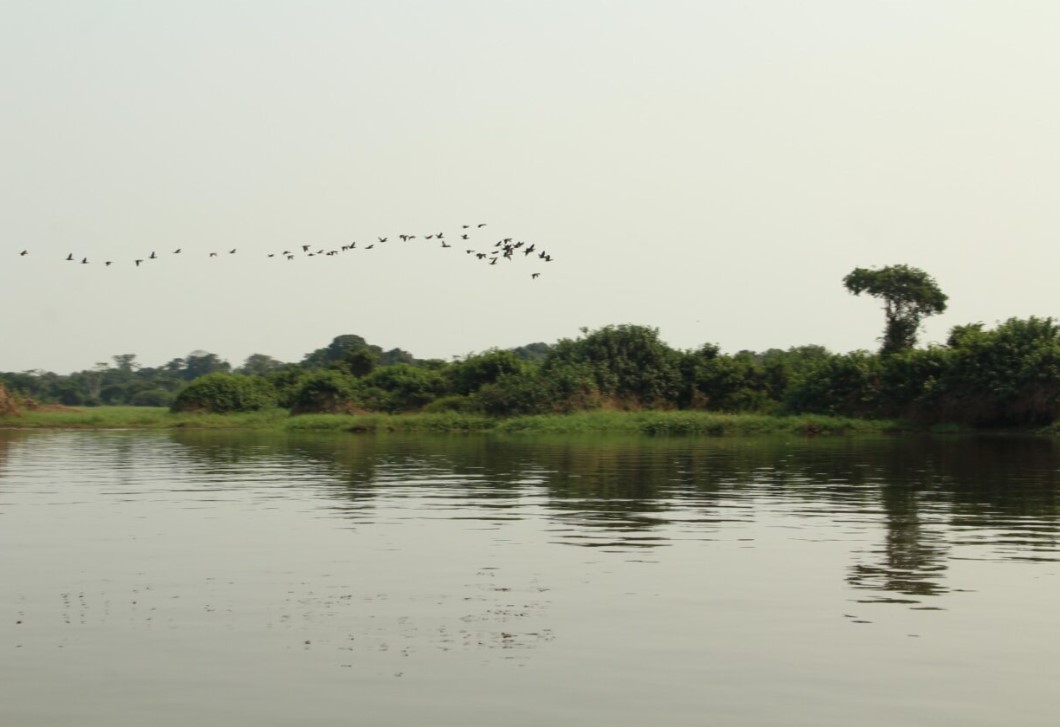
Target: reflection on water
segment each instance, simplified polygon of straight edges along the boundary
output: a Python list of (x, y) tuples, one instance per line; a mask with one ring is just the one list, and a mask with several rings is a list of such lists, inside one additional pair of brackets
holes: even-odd
[[(0, 680), (20, 677), (28, 700), (47, 691), (31, 679), (97, 679), (94, 714), (114, 725), (106, 683), (85, 660), (128, 674), (160, 666), (136, 663), (148, 653), (165, 653), (174, 673), (205, 671), (202, 682), (184, 686), (204, 700), (212, 687), (246, 688), (233, 674), (252, 662), (270, 678), (319, 690), (324, 667), (342, 669), (361, 680), (432, 675), (436, 685), (503, 664), (556, 674), (575, 662), (599, 671), (602, 690), (628, 672), (618, 656), (632, 650), (634, 662), (678, 664), (685, 678), (703, 679), (717, 658), (754, 680), (796, 678), (807, 666), (800, 662), (778, 677), (777, 643), (797, 651), (846, 638), (830, 630), (881, 623), (880, 607), (895, 614), (970, 608), (966, 596), (982, 589), (988, 568), (1049, 567), (1058, 559), (1057, 442), (1026, 437), (712, 438), (285, 435), (191, 432), (0, 432), (0, 547), (0, 574), (11, 595), (0, 614)], [(567, 704), (564, 712), (528, 716), (578, 723), (579, 705)], [(31, 701), (0, 712), (33, 723)], [(431, 710), (409, 707), (398, 720), (430, 721)], [(727, 636), (700, 634), (714, 620), (724, 621)], [(769, 629), (780, 630), (757, 653), (754, 639)], [(914, 622), (904, 636), (922, 637), (929, 622)], [(60, 648), (78, 657), (56, 662), (47, 655)], [(717, 649), (709, 665), (695, 655)], [(389, 722), (383, 706), (375, 723)], [(618, 716), (634, 713), (615, 703)]]
[(374, 501), (414, 498), (421, 515), (494, 521), (544, 517), (553, 542), (618, 551), (664, 547), (679, 539), (707, 539), (724, 524), (753, 521), (763, 512), (781, 509), (806, 521), (805, 528), (821, 517), (883, 528), (881, 539), (854, 552), (847, 579), (850, 584), (891, 600), (912, 602), (946, 592), (947, 561), (952, 558), (1053, 559), (1057, 550), (1057, 443), (1047, 438), (1009, 437), (809, 439), (776, 437), (715, 440), (598, 437), (507, 439), (475, 437), (309, 437), (305, 438), (179, 433), (172, 440), (184, 446), (181, 455), (201, 468), (196, 479), (223, 478), (232, 465), (244, 470), (251, 461), (264, 472), (282, 470), (284, 487), (328, 477), (334, 512), (350, 519), (372, 521)]

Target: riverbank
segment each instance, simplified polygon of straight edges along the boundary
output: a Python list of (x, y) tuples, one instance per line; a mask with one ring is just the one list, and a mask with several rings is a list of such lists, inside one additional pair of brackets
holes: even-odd
[(527, 433), (618, 433), (656, 435), (696, 434), (717, 436), (734, 434), (793, 433), (805, 435), (826, 435), (907, 431), (917, 429), (910, 424), (894, 421), (868, 420), (810, 415), (792, 417), (681, 411), (596, 411), (567, 414), (499, 418), (457, 413), (434, 413), (341, 415), (323, 414), (292, 416), (284, 409), (232, 414), (175, 414), (164, 408), (144, 407), (97, 407), (54, 411), (28, 411), (19, 416), (0, 416), (0, 427), (23, 429), (59, 428), (70, 429), (229, 429), (316, 432), (376, 433), (395, 432), (463, 433), (470, 432)]

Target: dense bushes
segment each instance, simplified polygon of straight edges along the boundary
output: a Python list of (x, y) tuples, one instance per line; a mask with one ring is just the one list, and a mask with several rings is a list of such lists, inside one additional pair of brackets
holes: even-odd
[(197, 378), (178, 394), (170, 409), (175, 412), (199, 412), (222, 413), (252, 411), (269, 408), (276, 406), (275, 391), (264, 378), (219, 372)]
[[(656, 329), (632, 325), (610, 326), (536, 349), (533, 361), (513, 351), (494, 349), (453, 362), (417, 361), (396, 348), (384, 356), (357, 336), (339, 336), (330, 347), (315, 352), (302, 364), (282, 364), (266, 357), (239, 370), (263, 372), (255, 375), (227, 373), (227, 365), (209, 354), (193, 355), (144, 374), (129, 355), (115, 357), (117, 367), (62, 376), (46, 373), (3, 374), (1, 378), (12, 394), (79, 405), (130, 403), (172, 407), (174, 411), (236, 412), (279, 406), (295, 412), (454, 412), (500, 416), (563, 413), (600, 409), (670, 409), (791, 414), (818, 414), (865, 418), (902, 418), (925, 423), (951, 422), (979, 426), (1041, 426), (1060, 419), (1060, 328), (1052, 318), (1009, 319), (991, 331), (978, 324), (954, 327), (945, 345), (884, 354), (859, 351), (835, 355), (818, 346), (726, 355), (711, 343), (689, 351), (674, 350), (660, 340)], [(188, 363), (215, 370), (186, 384)]]

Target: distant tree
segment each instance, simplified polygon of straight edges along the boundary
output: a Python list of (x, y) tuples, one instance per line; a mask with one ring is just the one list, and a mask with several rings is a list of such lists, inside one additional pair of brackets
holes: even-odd
[(536, 364), (540, 364), (544, 361), (552, 347), (548, 344), (541, 342), (535, 342), (518, 347), (511, 350), (516, 356), (525, 361)]
[(945, 311), (947, 299), (933, 278), (924, 271), (905, 265), (894, 265), (876, 269), (856, 268), (843, 279), (844, 286), (856, 296), (864, 292), (884, 301), (886, 323), (880, 353), (889, 354), (911, 349), (915, 346), (920, 325), (925, 317)]
[(140, 364), (135, 361), (137, 354), (121, 354), (112, 356), (115, 366), (119, 370), (125, 372), (131, 372), (140, 368)]
[(378, 358), (378, 363), (382, 366), (387, 366), (399, 364), (417, 365), (418, 362), (412, 354), (400, 348), (395, 348), (381, 353)]
[(284, 366), (284, 363), (268, 355), (255, 353), (248, 356), (243, 365), (236, 372), (247, 375), (264, 376), (269, 373)]
[(189, 354), (184, 361), (184, 369), (181, 375), (187, 380), (192, 380), (211, 373), (230, 373), (231, 367), (229, 363), (221, 359), (215, 354), (198, 350)]
[(336, 336), (328, 346), (316, 350), (304, 356), (302, 364), (307, 369), (325, 368), (334, 362), (341, 362), (350, 351), (362, 348), (370, 348), (377, 354), (381, 353), (381, 349), (369, 345), (363, 337), (352, 334)]

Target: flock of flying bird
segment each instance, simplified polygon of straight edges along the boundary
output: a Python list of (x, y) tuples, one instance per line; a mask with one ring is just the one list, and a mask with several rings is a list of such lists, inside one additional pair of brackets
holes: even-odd
[[(437, 241), (441, 248), (463, 249), (465, 254), (487, 265), (497, 265), (500, 260), (513, 261), (522, 258), (547, 263), (553, 260), (552, 256), (532, 243), (528, 244), (523, 241), (516, 241), (509, 237), (501, 238), (484, 250), (468, 247), (473, 244), (472, 237), (486, 226), (486, 222), (473, 225), (465, 223), (454, 237), (447, 237), (444, 231), (421, 235), (400, 234), (395, 237), (405, 243), (418, 239)], [(376, 240), (361, 247), (354, 241), (334, 249), (318, 248), (307, 243), (279, 252), (266, 253), (267, 257), (293, 261), (297, 257), (336, 256), (355, 250), (371, 250), (390, 241), (390, 236), (378, 236)], [(155, 250), (146, 255), (132, 260), (136, 267), (161, 257)], [(66, 256), (65, 261), (87, 265), (91, 262), (87, 256), (79, 256), (71, 252)], [(29, 249), (23, 249), (18, 253), (22, 258), (30, 254)], [(111, 260), (104, 260), (103, 265), (110, 268), (115, 262)], [(178, 248), (169, 253), (173, 255), (182, 254), (183, 248)], [(208, 257), (219, 257), (219, 251), (210, 251)], [(231, 248), (226, 254), (237, 255), (237, 248)], [(531, 279), (538, 279), (540, 272), (532, 272)]]

